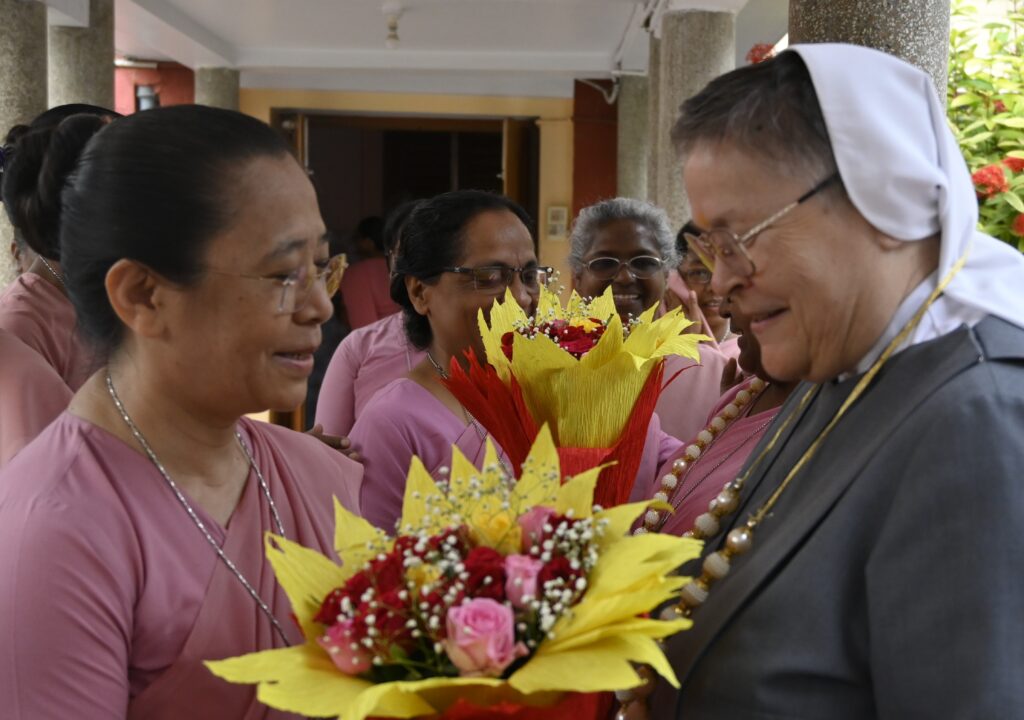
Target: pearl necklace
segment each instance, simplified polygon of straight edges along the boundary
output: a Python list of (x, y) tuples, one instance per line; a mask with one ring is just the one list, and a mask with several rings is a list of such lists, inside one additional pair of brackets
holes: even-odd
[[(654, 500), (679, 506), (674, 501), (675, 494), (681, 490), (683, 478), (694, 469), (699, 460), (730, 424), (744, 416), (754, 401), (767, 388), (767, 382), (757, 377), (753, 377), (746, 388), (739, 391), (735, 396), (696, 438), (694, 442), (685, 449), (684, 456), (675, 460), (669, 473), (661, 478), (660, 490), (653, 495)], [(650, 509), (645, 513), (643, 526), (635, 529), (633, 535), (641, 535), (646, 533), (659, 531), (669, 517), (669, 510)], [(710, 528), (715, 517), (710, 513), (720, 505), (716, 497), (709, 507), (709, 511), (697, 519), (698, 526)], [(690, 489), (692, 493), (722, 462), (709, 470), (707, 475)], [(770, 421), (757, 428), (751, 436), (752, 437), (765, 428)], [(735, 451), (721, 461), (723, 462), (733, 455)], [(685, 495), (680, 501), (685, 500)]]
[[(149, 444), (127, 412), (115, 389), (108, 369), (106, 373), (106, 386), (115, 406), (132, 434), (172, 491), (190, 518), (225, 565), (239, 581), (268, 618), (286, 646), (290, 644), (282, 626), (266, 603), (254, 587), (225, 553), (180, 489), (159, 460)], [(253, 470), (269, 506), (279, 535), (285, 538), (285, 531), (276, 505), (270, 493), (268, 485), (248, 448), (243, 441), (240, 433), (236, 431), (235, 436), (250, 466)]]

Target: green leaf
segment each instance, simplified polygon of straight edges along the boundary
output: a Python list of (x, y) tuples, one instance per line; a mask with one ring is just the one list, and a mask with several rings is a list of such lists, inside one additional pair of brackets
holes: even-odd
[(1024, 128), (1024, 117), (998, 117), (993, 120), (997, 124), (1005, 127), (1018, 128)]
[(1009, 205), (1019, 213), (1024, 213), (1024, 201), (1017, 195), (1011, 192), (1005, 192), (999, 196), (1006, 201)]
[(981, 103), (982, 99), (979, 95), (972, 93), (966, 93), (956, 97), (950, 102), (949, 106), (951, 109), (958, 108), (970, 105), (975, 105)]

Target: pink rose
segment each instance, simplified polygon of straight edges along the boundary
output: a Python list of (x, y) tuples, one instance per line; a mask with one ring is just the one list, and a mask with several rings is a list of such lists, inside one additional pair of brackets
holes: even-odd
[(544, 564), (541, 560), (524, 555), (510, 555), (505, 558), (506, 590), (506, 596), (515, 608), (524, 608), (526, 598), (537, 598), (537, 576)]
[[(338, 669), (348, 675), (357, 675), (365, 672), (371, 668), (371, 656), (362, 645), (358, 645), (358, 639), (354, 630), (352, 620), (345, 620), (329, 627), (325, 635), (317, 639), (317, 643), (327, 652)], [(356, 643), (356, 649), (352, 648)]]
[(532, 508), (517, 519), (522, 531), (522, 539), (523, 551), (527, 550), (535, 544), (539, 543), (544, 533), (543, 527), (556, 513), (553, 509), (542, 505), (539, 505)]
[(489, 598), (475, 598), (455, 607), (449, 608), (447, 615), (447, 637), (444, 643), (447, 654), (462, 676), (475, 677), (498, 677), (515, 659), (527, 655), (528, 651), (523, 643), (516, 643), (514, 632), (514, 617), (512, 609)]

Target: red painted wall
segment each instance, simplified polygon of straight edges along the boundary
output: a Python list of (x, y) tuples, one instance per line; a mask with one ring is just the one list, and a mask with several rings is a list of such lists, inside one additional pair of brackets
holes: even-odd
[[(600, 200), (615, 197), (617, 188), (617, 104), (608, 104), (597, 89), (577, 81), (574, 90), (574, 109), (573, 218), (584, 207)], [(597, 81), (610, 90), (612, 84), (608, 81)]]
[(135, 87), (139, 85), (154, 85), (159, 94), (161, 106), (194, 103), (194, 74), (192, 70), (179, 64), (161, 62), (156, 69), (115, 68), (115, 109), (120, 113), (125, 115), (134, 113), (136, 109)]

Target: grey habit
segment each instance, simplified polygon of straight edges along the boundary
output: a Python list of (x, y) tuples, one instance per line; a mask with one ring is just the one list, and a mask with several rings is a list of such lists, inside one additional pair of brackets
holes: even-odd
[[(734, 559), (732, 572), (713, 587), (705, 605), (694, 612), (694, 627), (669, 639), (666, 652), (683, 685), (680, 693), (661, 682), (650, 701), (652, 718), (693, 720), (996, 719), (1024, 718), (1024, 394), (1024, 329), (990, 316), (971, 329), (966, 327), (894, 355), (781, 497), (774, 510), (755, 533), (752, 551)], [(831, 418), (857, 382), (858, 377), (826, 384), (747, 484), (739, 513), (730, 517), (735, 527), (760, 507)], [(809, 386), (798, 386), (761, 443), (766, 443)], [(705, 553), (721, 548), (726, 530), (707, 542)], [(694, 563), (687, 574), (700, 574)]]

